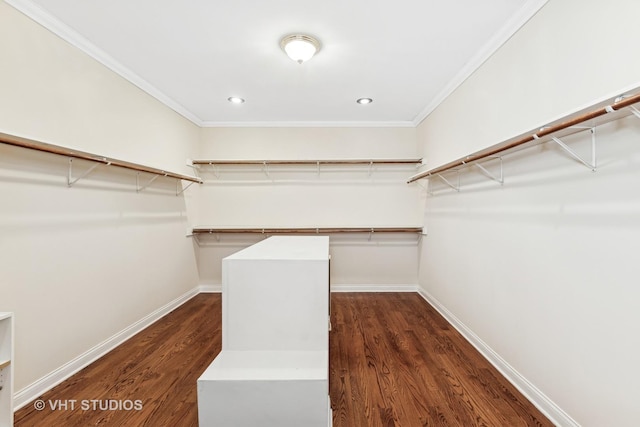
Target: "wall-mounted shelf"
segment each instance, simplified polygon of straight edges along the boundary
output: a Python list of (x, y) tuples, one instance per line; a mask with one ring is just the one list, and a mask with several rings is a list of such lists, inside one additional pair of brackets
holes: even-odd
[(313, 160), (217, 160), (213, 159), (207, 160), (198, 159), (191, 161), (193, 165), (210, 165), (214, 166), (235, 165), (278, 165), (282, 166), (287, 165), (372, 165), (391, 165), (408, 164), (419, 165), (423, 161), (420, 159), (335, 159)]
[[(168, 171), (139, 164), (86, 152), (16, 136), (0, 133), (0, 143), (62, 156), (69, 158), (69, 170), (67, 184), (71, 186), (81, 179), (85, 177), (100, 165), (112, 166), (155, 175), (148, 182), (142, 185), (138, 181), (138, 176), (136, 176), (136, 187), (138, 191), (141, 191), (149, 186), (156, 178), (161, 177), (173, 178), (179, 181), (188, 181), (190, 184), (203, 182), (201, 178)], [(80, 159), (96, 163), (91, 167), (85, 171), (78, 177), (73, 178), (73, 159)], [(175, 191), (179, 194), (187, 189)]]
[(280, 234), (325, 234), (348, 233), (422, 233), (422, 227), (315, 227), (317, 228), (309, 227), (273, 228), (220, 228), (199, 226), (192, 229), (193, 235), (204, 234), (263, 234), (267, 235)]
[(187, 236), (193, 236), (199, 246), (223, 246), (228, 245), (232, 246), (243, 245), (247, 242), (270, 237), (276, 235), (290, 235), (307, 236), (318, 235), (331, 236), (333, 246), (372, 245), (399, 245), (416, 244), (421, 240), (423, 233), (423, 227), (271, 227), (267, 228), (249, 227), (220, 227), (196, 226), (187, 232)]
[[(406, 159), (396, 158), (371, 158), (369, 159), (287, 159), (240, 159), (234, 160), (212, 159), (204, 159), (188, 160), (187, 164), (192, 167), (198, 177), (201, 173), (212, 174), (221, 182), (229, 182), (221, 179), (223, 171), (239, 172), (243, 174), (242, 179), (238, 180), (238, 174), (233, 175), (239, 182), (248, 183), (246, 174), (250, 172), (262, 172), (270, 181), (287, 182), (297, 182), (301, 179), (283, 179), (287, 172), (315, 172), (319, 177), (323, 169), (328, 170), (330, 166), (333, 173), (338, 169), (346, 171), (350, 169), (357, 171), (367, 170), (369, 177), (374, 170), (379, 171), (393, 171), (395, 166), (401, 168), (412, 167), (416, 168), (422, 164), (422, 160), (415, 158)], [(255, 183), (263, 183), (266, 181), (258, 181)]]
[(640, 111), (632, 105), (640, 102), (640, 93), (633, 95), (625, 95), (594, 105), (587, 109), (559, 120), (532, 132), (522, 135), (479, 151), (437, 167), (424, 171), (409, 178), (407, 183), (412, 183), (424, 178), (439, 177), (448, 185), (457, 190), (459, 189), (440, 174), (452, 170), (457, 170), (474, 165), (479, 167), (486, 175), (502, 184), (502, 177), (498, 177), (491, 174), (479, 164), (480, 161), (498, 157), (533, 145), (551, 141), (556, 143), (574, 158), (592, 170), (596, 170), (595, 145), (595, 137), (592, 138), (592, 160), (587, 160), (577, 154), (559, 138), (590, 129), (594, 135), (593, 129), (597, 126), (632, 114), (640, 118)]

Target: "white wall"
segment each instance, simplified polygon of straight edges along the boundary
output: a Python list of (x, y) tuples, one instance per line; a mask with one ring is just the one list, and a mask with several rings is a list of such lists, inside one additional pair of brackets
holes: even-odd
[[(376, 166), (369, 175), (369, 166), (354, 166), (348, 167), (322, 166), (319, 175), (315, 166), (293, 167), (270, 167), (268, 177), (261, 167), (219, 167), (217, 178), (211, 167), (206, 166), (201, 169), (206, 182), (199, 190), (201, 194), (199, 220), (202, 225), (237, 227), (336, 227), (419, 226), (421, 222), (417, 188), (406, 186), (406, 179), (415, 172), (415, 166)], [(204, 159), (291, 159), (416, 158), (415, 128), (209, 128), (203, 130), (201, 154)], [(332, 278), (334, 285), (417, 285), (417, 236), (370, 237), (360, 236), (332, 236)], [(220, 284), (220, 258), (246, 244), (225, 236), (220, 243), (212, 238), (200, 238), (202, 249), (199, 261), (201, 278), (205, 283)], [(232, 247), (226, 249), (222, 244), (227, 243)]]
[(601, 100), (616, 96), (628, 89), (640, 87), (640, 57), (632, 54), (637, 48), (633, 33), (640, 4), (634, 0), (615, 0), (608, 2), (585, 2), (577, 0), (550, 0), (538, 13), (424, 121), (420, 130), (421, 138), (432, 142), (422, 147), (429, 167), (434, 167), (531, 130)]
[[(158, 179), (149, 190), (139, 194), (135, 192), (135, 172), (103, 167), (71, 188), (66, 187), (67, 158), (0, 145), (0, 311), (15, 311), (15, 388), (18, 392), (195, 287), (199, 283), (194, 243), (185, 237), (189, 222), (187, 216), (192, 190), (179, 197), (175, 197), (175, 182), (166, 178)], [(197, 152), (200, 129), (13, 9), (0, 1), (0, 94), (0, 131), (183, 173), (189, 172), (184, 160)], [(86, 169), (89, 164), (77, 161), (76, 171)]]
[[(635, 271), (640, 238), (640, 171), (640, 120), (632, 117), (598, 127), (598, 171), (593, 173), (550, 144), (535, 147), (505, 158), (505, 183), (503, 187), (471, 170), (461, 174), (462, 188), (459, 194), (435, 182), (436, 193), (427, 199), (424, 218), (428, 231), (421, 248), (420, 286), (424, 290), (562, 410), (552, 413), (558, 423), (571, 424), (571, 418), (583, 426), (637, 425), (637, 381), (635, 356), (640, 349), (637, 327), (640, 321), (636, 300), (640, 297)], [(634, 18), (640, 15), (640, 3), (634, 1), (584, 2), (568, 0), (552, 0), (480, 69), (419, 126), (418, 139), (432, 167), (538, 127), (569, 112), (634, 87), (640, 74), (640, 60), (635, 54)], [(588, 132), (566, 138), (566, 142), (588, 158), (590, 137)]]

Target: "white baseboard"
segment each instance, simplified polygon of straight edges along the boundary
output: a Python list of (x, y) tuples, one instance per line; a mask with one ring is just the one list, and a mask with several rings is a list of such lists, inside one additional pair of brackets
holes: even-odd
[(425, 290), (419, 287), (416, 291), (432, 306), (456, 329), (510, 382), (536, 407), (552, 422), (557, 426), (574, 427), (580, 427), (580, 425), (543, 393), (510, 365), (497, 353), (493, 350), (452, 313), (448, 310), (435, 298)]
[(19, 409), (79, 371), (93, 362), (126, 341), (134, 335), (152, 324), (196, 295), (200, 292), (200, 288), (194, 288), (158, 309), (94, 347), (14, 394), (14, 411)]
[(331, 292), (417, 292), (418, 286), (414, 284), (343, 284), (331, 284)]
[(202, 293), (221, 293), (222, 291), (222, 285), (220, 284), (200, 284), (198, 288), (199, 292)]
[[(331, 292), (417, 292), (418, 286), (415, 284), (331, 284)], [(222, 284), (217, 284), (201, 283), (198, 288), (200, 293), (222, 293)]]

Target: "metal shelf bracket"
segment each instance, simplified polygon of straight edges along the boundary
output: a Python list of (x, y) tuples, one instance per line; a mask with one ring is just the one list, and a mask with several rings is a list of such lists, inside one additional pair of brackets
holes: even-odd
[(498, 177), (491, 172), (482, 165), (483, 164), (478, 163), (474, 163), (475, 166), (480, 169), (483, 174), (489, 178), (497, 182), (501, 185), (505, 184), (504, 183), (503, 162), (502, 156), (497, 158), (500, 160), (500, 172), (499, 177)]
[[(189, 159), (187, 159), (186, 165), (192, 169), (196, 177), (202, 179), (200, 175), (200, 166), (195, 164), (193, 164), (193, 160)], [(215, 165), (212, 165), (214, 169), (214, 173), (216, 176), (217, 178), (217, 174), (215, 172)]]
[[(67, 183), (68, 187), (72, 187), (76, 182), (85, 177), (95, 170), (102, 163), (96, 163), (94, 164), (77, 178), (73, 179), (73, 158), (69, 158), (68, 172), (67, 179)], [(108, 165), (111, 163), (105, 163)]]
[(436, 174), (444, 183), (453, 189), (458, 192), (460, 191), (460, 184), (459, 171), (457, 171), (457, 184), (455, 185), (448, 180), (440, 174)]
[(632, 113), (638, 118), (640, 118), (640, 110), (639, 110), (634, 106), (630, 106), (629, 108)]
[(567, 145), (557, 137), (551, 135), (551, 139), (567, 152), (568, 154), (588, 168), (595, 172), (597, 168), (596, 147), (595, 128), (591, 128), (590, 132), (592, 136), (591, 141), (591, 154), (592, 158), (591, 163), (579, 155)]
[(176, 196), (178, 196), (188, 189), (190, 186), (194, 184), (194, 182), (189, 182), (185, 188), (181, 189), (180, 190), (180, 186), (181, 180), (177, 179), (176, 182)]
[[(136, 175), (136, 192), (140, 192), (149, 187), (160, 175), (155, 175), (145, 184), (141, 186), (139, 180), (140, 182), (139, 176), (140, 178), (140, 173), (139, 171)], [(167, 174), (163, 175), (166, 176), (166, 175)]]

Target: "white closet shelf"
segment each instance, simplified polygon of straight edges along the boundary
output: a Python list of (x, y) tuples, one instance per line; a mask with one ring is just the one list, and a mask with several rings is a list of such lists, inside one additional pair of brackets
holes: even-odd
[(379, 159), (331, 159), (309, 160), (246, 160), (197, 159), (191, 161), (193, 165), (215, 165), (219, 166), (228, 165), (317, 165), (383, 165), (413, 164), (417, 165), (421, 164), (422, 159)]
[(192, 229), (192, 234), (222, 234), (226, 233), (233, 234), (322, 234), (347, 233), (422, 233), (422, 227), (315, 227), (266, 228), (228, 228), (224, 227), (220, 228), (199, 226)]
[(0, 143), (62, 156), (72, 159), (80, 159), (90, 161), (101, 164), (123, 168), (151, 174), (158, 176), (168, 177), (193, 183), (203, 183), (202, 179), (197, 177), (181, 174), (126, 161), (77, 150), (66, 147), (51, 144), (11, 135), (0, 132)]
[(566, 116), (537, 130), (521, 135), (437, 167), (424, 171), (409, 178), (407, 183), (412, 183), (421, 179), (436, 176), (450, 170), (456, 170), (475, 164), (479, 166), (479, 161), (500, 156), (530, 146), (550, 141), (558, 143), (574, 157), (595, 171), (595, 160), (591, 163), (575, 155), (559, 138), (593, 128), (598, 125), (622, 118), (632, 114), (640, 118), (640, 111), (632, 105), (640, 102), (640, 93), (632, 95), (624, 95), (593, 105), (588, 108), (574, 114)]

